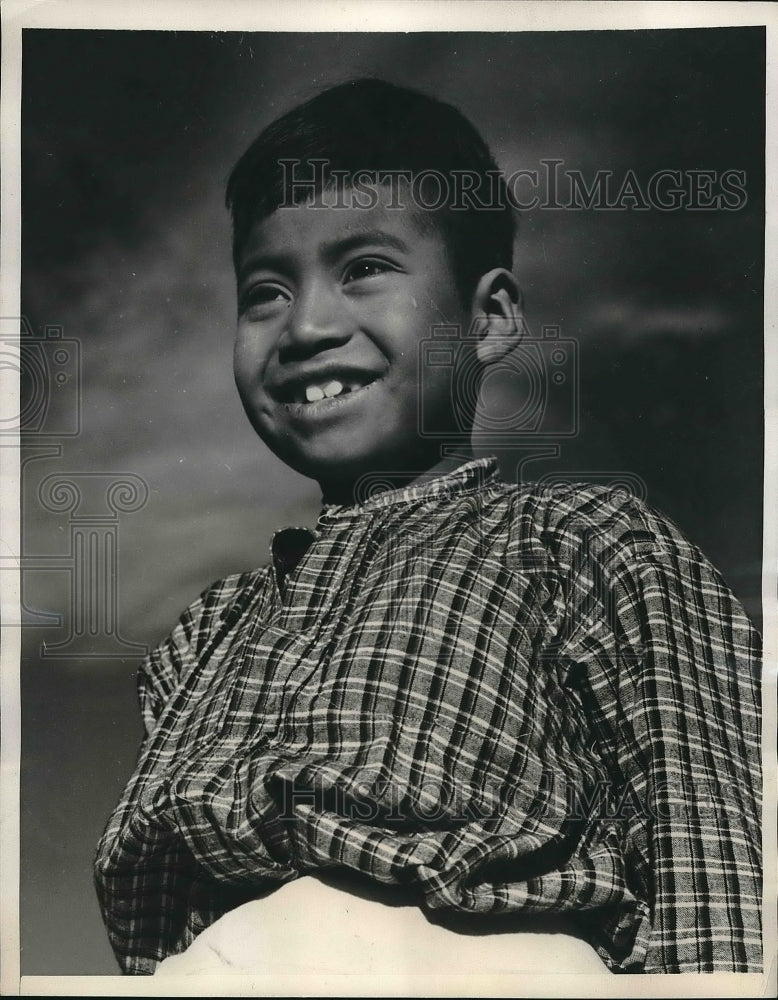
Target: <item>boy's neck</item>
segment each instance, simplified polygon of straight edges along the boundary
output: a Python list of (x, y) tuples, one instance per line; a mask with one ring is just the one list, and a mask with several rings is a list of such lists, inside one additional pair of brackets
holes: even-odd
[[(377, 482), (385, 483), (387, 489), (400, 489), (426, 482), (447, 474), (474, 458), (471, 448), (464, 445), (453, 454), (446, 455), (430, 466), (416, 470), (405, 470), (401, 471), (377, 469), (374, 474)], [(337, 481), (320, 481), (323, 503), (347, 506), (351, 506), (360, 501), (356, 494), (356, 484)]]

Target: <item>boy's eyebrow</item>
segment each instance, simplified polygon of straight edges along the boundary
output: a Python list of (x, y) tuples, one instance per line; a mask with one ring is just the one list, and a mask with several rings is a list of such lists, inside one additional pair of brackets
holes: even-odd
[(293, 266), (293, 259), (292, 255), (281, 253), (268, 253), (258, 252), (242, 263), (237, 273), (237, 278), (239, 283), (254, 271), (263, 269), (282, 272), (289, 269)]
[(394, 235), (381, 230), (367, 230), (357, 232), (349, 236), (323, 244), (322, 249), (327, 258), (334, 258), (350, 251), (361, 248), (366, 245), (375, 245), (397, 250), (406, 253), (410, 251), (406, 242)]
[[(408, 244), (399, 237), (381, 230), (364, 230), (336, 240), (326, 242), (321, 245), (321, 255), (329, 262), (347, 253), (369, 245), (385, 247), (409, 254)], [(264, 253), (260, 251), (249, 258), (240, 268), (238, 275), (239, 282), (254, 270), (263, 269), (283, 271), (293, 268), (294, 264), (293, 255), (284, 253)]]

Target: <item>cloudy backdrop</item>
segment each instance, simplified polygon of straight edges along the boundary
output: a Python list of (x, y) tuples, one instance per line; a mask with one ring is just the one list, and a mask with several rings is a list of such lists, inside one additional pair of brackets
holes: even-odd
[[(138, 649), (156, 642), (203, 587), (219, 576), (263, 563), (274, 527), (314, 522), (319, 500), (317, 485), (285, 469), (252, 434), (231, 382), (231, 341), (235, 309), (223, 188), (232, 164), (260, 129), (282, 111), (327, 85), (358, 75), (378, 76), (428, 91), (459, 106), (481, 129), (504, 170), (543, 170), (542, 159), (558, 159), (590, 181), (604, 169), (620, 182), (631, 169), (642, 185), (659, 169), (714, 172), (714, 193), (724, 171), (742, 171), (745, 195), (731, 211), (530, 209), (521, 214), (516, 264), (533, 333), (550, 323), (578, 345), (581, 370), (580, 432), (561, 444), (559, 458), (531, 466), (531, 476), (563, 470), (594, 480), (625, 472), (710, 555), (755, 619), (759, 616), (761, 537), (764, 32), (748, 28), (676, 31), (496, 34), (230, 34), (27, 30), (23, 48), (23, 311), (38, 337), (53, 323), (80, 346), (80, 383), (69, 370), (67, 391), (77, 388), (81, 433), (58, 437), (74, 399), (54, 392), (45, 438), (25, 453), (25, 554), (39, 560), (25, 575), (25, 601), (31, 615), (61, 614), (62, 626), (27, 628), (23, 664), (23, 972), (29, 974), (116, 973), (91, 886), (91, 858), (103, 825), (131, 770), (141, 732), (134, 691)], [(41, 643), (64, 643), (76, 625), (70, 601), (79, 580), (70, 548), (74, 518), (111, 514), (96, 495), (78, 511), (46, 508), (39, 492), (52, 474), (99, 486), (86, 472), (131, 477), (149, 492), (140, 507), (90, 530), (96, 540), (117, 537), (118, 629), (126, 646), (89, 635), (66, 658), (41, 655)], [(506, 475), (515, 475), (517, 450), (500, 455)]]

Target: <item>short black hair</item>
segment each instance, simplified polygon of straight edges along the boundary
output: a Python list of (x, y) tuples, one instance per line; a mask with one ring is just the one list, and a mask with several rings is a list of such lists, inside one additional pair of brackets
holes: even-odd
[[(420, 216), (427, 215), (442, 233), (449, 254), (455, 282), (463, 298), (470, 297), (480, 276), (494, 267), (511, 268), (516, 224), (502, 175), (482, 136), (457, 108), (420, 92), (376, 79), (362, 78), (334, 86), (286, 113), (264, 129), (235, 165), (227, 184), (226, 202), (233, 219), (233, 260), (237, 261), (250, 228), (285, 204), (300, 204), (334, 183), (346, 185), (354, 175), (371, 176), (376, 183), (390, 171), (430, 181), (432, 175), (438, 178), (438, 193), (445, 197), (415, 205)], [(297, 161), (303, 167), (319, 160), (320, 166), (311, 185), (293, 184), (288, 161)], [(465, 185), (478, 194), (460, 196), (464, 174), (470, 176)]]

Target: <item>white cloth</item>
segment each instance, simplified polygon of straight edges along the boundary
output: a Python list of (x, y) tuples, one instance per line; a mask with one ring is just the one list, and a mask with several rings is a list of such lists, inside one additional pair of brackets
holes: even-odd
[(270, 895), (235, 908), (201, 933), (184, 953), (164, 959), (154, 975), (222, 974), (227, 973), (265, 975), (361, 973), (370, 974), (444, 975), (489, 973), (604, 973), (607, 969), (590, 945), (568, 932), (504, 931), (483, 934), (487, 924), (470, 924), (475, 932), (465, 933), (432, 923), (417, 906), (366, 898), (315, 877), (304, 877), (283, 886)]

